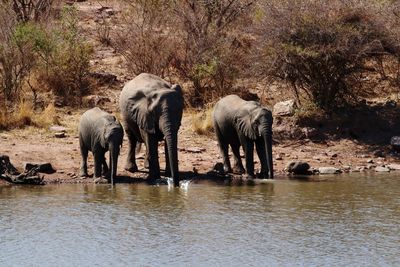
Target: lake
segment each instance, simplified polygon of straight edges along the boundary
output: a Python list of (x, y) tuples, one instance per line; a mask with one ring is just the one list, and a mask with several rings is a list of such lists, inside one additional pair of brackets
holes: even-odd
[(211, 182), (191, 183), (187, 189), (137, 184), (96, 185), (0, 186), (0, 266), (314, 266), (400, 266), (400, 176), (391, 174), (377, 175), (357, 175), (329, 176), (325, 181), (313, 182), (294, 180), (276, 180), (253, 186), (228, 186)]

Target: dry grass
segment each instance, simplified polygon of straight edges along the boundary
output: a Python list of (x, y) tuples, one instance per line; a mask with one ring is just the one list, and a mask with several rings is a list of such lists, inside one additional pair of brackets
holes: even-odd
[(43, 111), (39, 113), (34, 111), (32, 103), (26, 101), (22, 101), (18, 106), (15, 111), (9, 114), (5, 114), (4, 112), (0, 113), (0, 129), (6, 129), (23, 128), (27, 126), (33, 126), (39, 128), (47, 128), (52, 125), (59, 124), (59, 121), (56, 110), (53, 104), (49, 104)]
[(213, 133), (212, 116), (213, 107), (208, 107), (208, 108), (202, 111), (198, 112), (199, 111), (194, 111), (192, 115), (192, 128), (194, 132), (200, 135), (209, 135)]

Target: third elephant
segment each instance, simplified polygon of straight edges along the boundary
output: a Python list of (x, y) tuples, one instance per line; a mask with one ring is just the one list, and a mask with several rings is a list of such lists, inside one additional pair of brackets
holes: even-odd
[(138, 142), (145, 143), (147, 151), (146, 157), (149, 167), (149, 180), (151, 181), (160, 178), (160, 169), (158, 157), (158, 142), (165, 139), (166, 174), (172, 176), (175, 186), (179, 186), (178, 159), (177, 147), (178, 135), (178, 131), (181, 123), (183, 108), (183, 101), (182, 90), (179, 85), (172, 85), (159, 77), (148, 73), (142, 73), (137, 76), (126, 84), (123, 89), (120, 96), (120, 108), (122, 115), (124, 127), (129, 139), (129, 147), (127, 163), (125, 169), (129, 171), (134, 172), (138, 170), (135, 159), (135, 149)]
[[(254, 178), (254, 144), (261, 163), (261, 178), (273, 178), (272, 140), (272, 126), (273, 120), (271, 111), (261, 106), (260, 103), (253, 101), (246, 101), (235, 95), (229, 95), (218, 101), (213, 111), (212, 117), (213, 123), (220, 149), (223, 159), (225, 172), (230, 172), (235, 171), (239, 173), (246, 173), (249, 178)], [(229, 145), (232, 149), (234, 160), (234, 169), (233, 171), (229, 160), (228, 149)], [(240, 156), (240, 146), (244, 148), (246, 163), (246, 169), (243, 167)]]

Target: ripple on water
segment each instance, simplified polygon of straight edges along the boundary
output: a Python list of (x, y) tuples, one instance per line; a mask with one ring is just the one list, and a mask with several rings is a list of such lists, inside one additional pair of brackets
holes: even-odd
[(257, 186), (220, 186), (213, 184), (190, 184), (186, 190), (164, 186), (118, 185), (112, 190), (102, 185), (71, 185), (36, 187), (0, 187), (0, 266), (102, 266), (115, 265), (120, 266), (133, 265), (138, 266), (177, 265), (204, 266), (229, 265), (233, 266), (300, 265), (399, 265), (400, 239), (400, 203), (398, 195), (400, 187), (397, 177), (380, 176), (376, 177), (355, 177), (319, 183), (288, 181), (278, 181)]

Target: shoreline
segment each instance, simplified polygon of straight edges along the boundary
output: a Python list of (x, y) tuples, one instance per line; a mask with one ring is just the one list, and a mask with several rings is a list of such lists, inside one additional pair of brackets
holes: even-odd
[[(92, 178), (82, 179), (78, 177), (80, 162), (80, 156), (76, 126), (79, 115), (79, 111), (74, 115), (62, 118), (68, 122), (65, 138), (56, 138), (53, 132), (42, 129), (29, 128), (0, 132), (1, 153), (9, 156), (13, 165), (21, 172), (25, 162), (38, 163), (50, 162), (57, 171), (51, 175), (45, 174), (44, 180), (47, 184), (60, 183), (92, 183)], [(377, 167), (382, 167), (400, 162), (397, 156), (390, 153), (389, 146), (370, 146), (346, 139), (328, 140), (323, 143), (315, 143), (308, 139), (301, 140), (279, 140), (279, 144), (273, 145), (274, 168), (277, 178), (287, 176), (285, 169), (289, 162), (295, 161), (306, 162), (314, 169), (321, 167), (334, 167), (345, 172), (372, 171)], [(208, 172), (213, 170), (215, 164), (222, 161), (218, 148), (216, 139), (211, 135), (198, 135), (193, 132), (192, 127), (191, 114), (185, 113), (183, 119), (178, 139), (179, 167), (182, 179), (198, 176), (204, 178)], [(127, 153), (127, 141), (125, 137), (119, 160), (117, 175), (127, 182), (140, 182), (147, 174), (143, 172), (143, 165), (144, 153), (142, 150), (137, 156), (137, 164), (141, 171), (133, 174), (126, 172), (123, 168)], [(163, 170), (165, 165), (163, 144), (159, 143), (159, 151), (160, 166)], [(88, 162), (89, 174), (93, 174), (93, 159), (90, 153)], [(255, 156), (255, 171), (259, 170), (259, 164), (257, 156)], [(244, 161), (242, 152), (242, 161)]]

